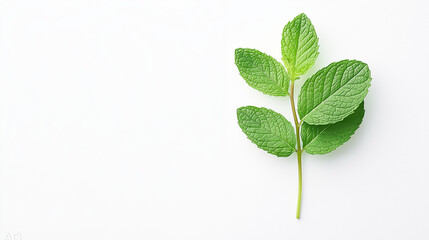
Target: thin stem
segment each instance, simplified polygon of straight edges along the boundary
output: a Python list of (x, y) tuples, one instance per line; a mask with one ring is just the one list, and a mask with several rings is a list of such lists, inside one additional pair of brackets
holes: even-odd
[(298, 166), (299, 180), (298, 197), (297, 203), (296, 218), (299, 219), (300, 217), (301, 198), (302, 186), (302, 168), (301, 159), (302, 151), (298, 151), (297, 153), (298, 157)]
[(300, 136), (299, 127), (300, 129), (300, 124), (298, 120), (295, 106), (294, 99), (294, 80), (292, 80), (291, 83), (290, 98), (292, 111), (294, 119), (296, 130), (296, 135), (297, 139), (298, 149), (297, 151), (300, 151), (301, 149)]
[(300, 217), (301, 198), (302, 188), (302, 168), (301, 157), (302, 153), (300, 137), (300, 128), (301, 122), (298, 121), (298, 119), (295, 106), (294, 97), (294, 83), (295, 79), (291, 79), (291, 83), (290, 96), (291, 106), (294, 119), (296, 132), (297, 142), (298, 149), (296, 150), (298, 159), (298, 174), (299, 178), (298, 195), (297, 205), (296, 218), (299, 219)]

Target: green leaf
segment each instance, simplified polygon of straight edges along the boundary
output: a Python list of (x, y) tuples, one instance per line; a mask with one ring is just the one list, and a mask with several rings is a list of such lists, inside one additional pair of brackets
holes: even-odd
[(274, 96), (284, 96), (288, 95), (289, 84), (290, 80), (283, 65), (272, 57), (255, 49), (240, 48), (235, 50), (235, 63), (239, 70), (240, 74), (250, 86), (266, 94)]
[(312, 125), (324, 125), (338, 122), (354, 112), (354, 111), (364, 99), (367, 94), (371, 79), (370, 75), (370, 71), (366, 63), (354, 60), (344, 60), (339, 62), (335, 62), (320, 70), (304, 83), (301, 89), (298, 101), (298, 112), (302, 121)]
[(252, 106), (237, 108), (237, 113), (238, 123), (242, 130), (252, 142), (256, 144), (260, 148), (279, 157), (286, 157), (291, 155), (295, 151), (296, 139), (293, 127), (289, 121), (284, 118), (281, 114), (277, 113), (272, 110), (264, 108), (259, 108)]
[(359, 127), (363, 119), (364, 113), (364, 103), (362, 102), (356, 110), (342, 121), (334, 124), (326, 125), (310, 125), (306, 123), (302, 123), (301, 136), (303, 143), (303, 149), (307, 152), (311, 154), (325, 154), (330, 152), (334, 150), (341, 145), (350, 139), (351, 137)]
[(317, 34), (309, 18), (303, 13), (296, 17), (284, 27), (283, 31), (281, 44), (283, 61), (289, 73), (293, 79), (300, 76), (306, 72), (315, 62), (319, 53), (318, 52), (319, 47)]

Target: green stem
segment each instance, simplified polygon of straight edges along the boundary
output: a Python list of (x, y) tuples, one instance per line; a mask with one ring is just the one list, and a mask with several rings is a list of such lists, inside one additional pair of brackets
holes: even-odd
[(302, 188), (302, 168), (301, 157), (302, 153), (300, 137), (300, 124), (299, 124), (295, 106), (294, 97), (294, 83), (295, 79), (291, 79), (291, 83), (290, 96), (291, 106), (295, 124), (296, 131), (297, 143), (298, 149), (296, 150), (298, 159), (298, 175), (299, 179), (298, 194), (297, 206), (296, 217), (298, 220), (300, 217), (301, 198)]
[(300, 151), (297, 152), (298, 156), (298, 166), (299, 180), (298, 197), (297, 203), (296, 218), (299, 219), (300, 217), (301, 198), (302, 186), (302, 169), (301, 158), (302, 152)]

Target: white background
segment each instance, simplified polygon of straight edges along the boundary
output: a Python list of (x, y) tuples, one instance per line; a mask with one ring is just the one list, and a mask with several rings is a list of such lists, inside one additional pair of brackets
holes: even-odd
[[(3, 1), (0, 6), (0, 239), (9, 234), (20, 234), (22, 240), (129, 239), (214, 239), (248, 240), (255, 239), (330, 239), (429, 239), (429, 173), (428, 128), (429, 6), (428, 1), (244, 1), (240, 2), (142, 1), (40, 1)], [(266, 96), (247, 86), (234, 65), (234, 49), (240, 47), (256, 48), (281, 60), (280, 42), (283, 26), (301, 12), (305, 12), (314, 24), (320, 40), (320, 57), (304, 79), (331, 62), (343, 59), (359, 59), (369, 64), (373, 79), (366, 101), (366, 113), (363, 124), (351, 140), (334, 152), (323, 156), (303, 155), (304, 176), (302, 218), (296, 221), (297, 173), (296, 155), (286, 158), (277, 158), (259, 149), (246, 138), (236, 123), (236, 108), (245, 105), (265, 106), (292, 118), (288, 98)]]

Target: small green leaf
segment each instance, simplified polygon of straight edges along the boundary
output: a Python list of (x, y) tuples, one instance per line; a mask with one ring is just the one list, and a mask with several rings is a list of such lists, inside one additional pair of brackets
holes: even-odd
[(303, 13), (296, 17), (284, 27), (283, 31), (281, 44), (283, 61), (289, 73), (293, 79), (300, 76), (306, 72), (315, 62), (319, 53), (318, 52), (319, 47), (317, 34), (309, 18)]
[(255, 49), (240, 48), (235, 50), (235, 63), (239, 70), (240, 74), (250, 86), (266, 94), (274, 96), (284, 96), (288, 95), (289, 84), (290, 80), (288, 75), (282, 64), (280, 63), (272, 57)]
[(326, 125), (310, 125), (306, 123), (303, 123), (301, 131), (301, 136), (303, 143), (303, 149), (307, 152), (311, 154), (325, 154), (330, 152), (334, 150), (341, 145), (350, 139), (351, 137), (359, 127), (363, 119), (364, 113), (364, 103), (362, 102), (356, 110), (342, 121), (338, 122), (334, 124)]
[(339, 62), (335, 62), (320, 70), (304, 83), (301, 89), (298, 101), (298, 112), (302, 121), (312, 125), (321, 125), (332, 124), (341, 121), (355, 110), (363, 100), (367, 94), (371, 79), (370, 75), (370, 71), (366, 63), (354, 60), (344, 60)]
[(237, 108), (237, 113), (238, 123), (242, 130), (252, 142), (256, 144), (260, 148), (279, 157), (286, 157), (291, 155), (295, 151), (296, 137), (293, 127), (289, 121), (285, 119), (282, 115), (269, 109), (263, 108), (259, 108), (252, 106)]

